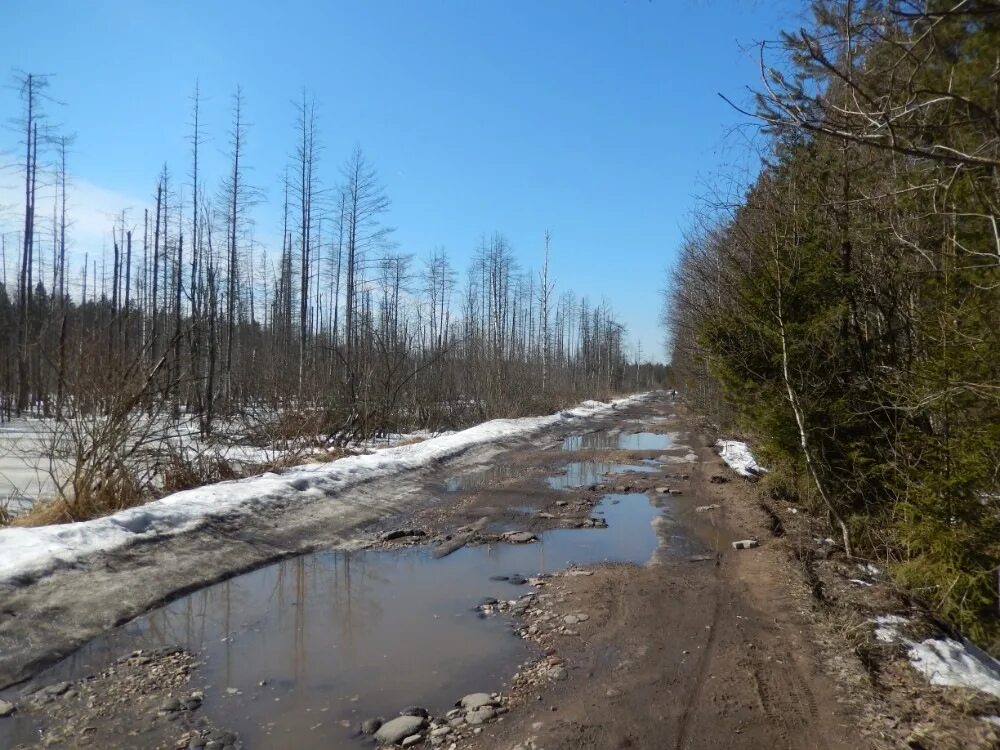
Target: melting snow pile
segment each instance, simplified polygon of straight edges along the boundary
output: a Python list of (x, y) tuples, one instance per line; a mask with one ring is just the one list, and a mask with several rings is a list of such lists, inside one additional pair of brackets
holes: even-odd
[(748, 445), (744, 442), (733, 440), (718, 440), (716, 446), (719, 450), (720, 456), (732, 469), (742, 476), (747, 477), (756, 477), (766, 471), (756, 461)]
[[(9, 528), (0, 530), (0, 584), (14, 582), (19, 578), (47, 573), (61, 566), (72, 565), (89, 555), (121, 548), (136, 542), (171, 536), (194, 529), (213, 517), (253, 514), (261, 506), (286, 504), (301, 499), (323, 499), (332, 503), (341, 502), (337, 496), (341, 491), (378, 477), (390, 476), (423, 468), (460, 454), (472, 447), (528, 434), (551, 426), (601, 414), (644, 399), (644, 393), (608, 403), (587, 401), (574, 408), (550, 416), (493, 420), (468, 429), (413, 444), (383, 449), (370, 454), (347, 457), (334, 462), (305, 465), (281, 474), (267, 473), (261, 476), (210, 485), (176, 493), (153, 502), (90, 521), (33, 528)], [(376, 516), (381, 509), (373, 505), (370, 509)], [(344, 504), (345, 514), (352, 510)]]
[(900, 634), (899, 626), (908, 622), (905, 618), (894, 615), (885, 615), (875, 619), (875, 637), (882, 642), (900, 641), (908, 646), (908, 657), (912, 666), (919, 671), (934, 685), (962, 687), (978, 690), (1000, 698), (1000, 663), (967, 640), (958, 641), (950, 638), (933, 638), (918, 642), (907, 639)]

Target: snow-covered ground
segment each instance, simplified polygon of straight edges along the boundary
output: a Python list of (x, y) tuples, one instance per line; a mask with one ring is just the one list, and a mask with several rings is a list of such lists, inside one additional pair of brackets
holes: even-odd
[(923, 675), (932, 685), (965, 687), (984, 692), (1000, 698), (1000, 663), (967, 640), (958, 641), (951, 638), (929, 638), (919, 642), (905, 638), (900, 629), (909, 622), (906, 618), (896, 615), (884, 615), (875, 619), (875, 635), (878, 640), (889, 643), (900, 642), (906, 645), (910, 664)]
[(474, 446), (526, 435), (541, 429), (609, 412), (644, 398), (642, 394), (608, 403), (588, 401), (575, 408), (547, 416), (490, 421), (465, 430), (407, 445), (381, 449), (369, 454), (347, 457), (334, 462), (304, 465), (283, 474), (267, 473), (261, 476), (210, 485), (173, 494), (156, 501), (91, 521), (33, 528), (8, 528), (0, 530), (0, 583), (8, 583), (19, 577), (44, 574), (61, 566), (71, 565), (87, 555), (120, 548), (136, 542), (170, 536), (194, 529), (212, 517), (251, 514), (260, 506), (312, 499), (334, 499), (341, 490), (374, 478), (416, 470), (457, 455)]
[(53, 432), (54, 422), (50, 420), (20, 418), (0, 424), (0, 507), (15, 515), (29, 508), (38, 497), (50, 497), (56, 493), (56, 487), (52, 473), (58, 476), (66, 469), (63, 465), (51, 462), (47, 455)]
[[(73, 451), (65, 426), (50, 418), (16, 418), (0, 425), (0, 510), (15, 516), (27, 511), (39, 499), (50, 499), (58, 496), (58, 484), (66, 482), (71, 470), (69, 461), (50, 458), (54, 455), (67, 455)], [(306, 456), (322, 453), (323, 436), (316, 436), (309, 448), (303, 440), (296, 447), (283, 440), (272, 440), (270, 445), (251, 444), (248, 432), (252, 423), (261, 424), (277, 418), (275, 414), (268, 412), (243, 421), (217, 422), (213, 439), (207, 441), (201, 434), (197, 418), (183, 416), (176, 421), (160, 416), (153, 417), (151, 423), (136, 427), (144, 444), (143, 452), (149, 465), (175, 450), (192, 460), (218, 457), (244, 472), (292, 456)], [(418, 432), (385, 435), (351, 446), (361, 450), (379, 449), (430, 438), (444, 433)]]
[(766, 471), (758, 464), (749, 447), (745, 442), (734, 440), (718, 440), (716, 444), (721, 458), (735, 471), (743, 477), (755, 477)]

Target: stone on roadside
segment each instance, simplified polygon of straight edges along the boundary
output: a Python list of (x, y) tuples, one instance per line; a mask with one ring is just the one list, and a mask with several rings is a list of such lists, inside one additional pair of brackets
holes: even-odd
[(424, 718), (425, 720), (429, 715), (428, 709), (418, 706), (408, 706), (400, 711), (400, 716), (407, 716)]
[(419, 529), (397, 529), (384, 533), (381, 537), (381, 541), (391, 541), (409, 537), (421, 537), (426, 535), (426, 531)]
[(494, 708), (490, 706), (483, 706), (467, 711), (465, 719), (469, 725), (477, 725), (482, 724), (496, 717), (496, 712)]
[(752, 539), (746, 539), (732, 542), (733, 549), (741, 550), (755, 548), (759, 546), (759, 541)]
[(398, 743), (404, 739), (418, 733), (423, 729), (427, 722), (424, 717), (416, 716), (399, 716), (381, 725), (374, 735), (377, 742), (389, 745)]
[(708, 505), (698, 506), (695, 508), (696, 512), (704, 512), (711, 511), (717, 509), (722, 506), (718, 504), (710, 504)]
[(546, 670), (546, 676), (553, 680), (564, 681), (569, 678), (568, 671), (562, 666), (555, 666)]
[(470, 710), (478, 709), (484, 706), (492, 706), (495, 702), (491, 695), (487, 693), (481, 692), (469, 694), (463, 697), (460, 702), (461, 707)]

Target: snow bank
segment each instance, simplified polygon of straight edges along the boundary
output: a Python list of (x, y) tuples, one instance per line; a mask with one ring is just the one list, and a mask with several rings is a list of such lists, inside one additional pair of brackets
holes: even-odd
[(347, 457), (334, 462), (305, 465), (280, 475), (272, 473), (236, 481), (218, 483), (172, 494), (159, 500), (102, 518), (82, 522), (33, 528), (8, 528), (0, 530), (0, 583), (14, 583), (19, 578), (46, 574), (59, 567), (72, 565), (88, 555), (115, 550), (136, 542), (171, 536), (195, 529), (211, 517), (251, 514), (259, 507), (321, 497), (335, 503), (340, 491), (372, 479), (419, 469), (459, 454), (472, 447), (528, 434), (544, 428), (602, 414), (643, 399), (644, 393), (608, 403), (587, 401), (574, 408), (550, 416), (493, 420), (468, 429), (409, 445), (382, 449), (370, 454)]
[(930, 638), (917, 643), (900, 635), (899, 626), (907, 623), (908, 619), (895, 615), (885, 615), (874, 619), (876, 639), (885, 642), (900, 641), (908, 646), (908, 658), (911, 665), (923, 675), (932, 685), (962, 687), (977, 690), (1000, 698), (1000, 662), (965, 639), (959, 641), (949, 638)]
[(718, 440), (716, 446), (719, 450), (720, 457), (735, 471), (743, 477), (755, 477), (766, 471), (756, 461), (748, 445), (744, 442), (733, 440)]

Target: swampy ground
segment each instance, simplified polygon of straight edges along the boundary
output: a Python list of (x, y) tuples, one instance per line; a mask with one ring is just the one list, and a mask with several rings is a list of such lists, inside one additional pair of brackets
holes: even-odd
[[(866, 621), (836, 615), (835, 555), (802, 551), (830, 546), (807, 525), (793, 543), (785, 532), (804, 514), (780, 520), (757, 489), (727, 469), (711, 448), (713, 439), (669, 399), (655, 397), (609, 416), (537, 434), (514, 444), (480, 449), (443, 466), (351, 490), (359, 509), (377, 492), (398, 496), (398, 515), (354, 524), (325, 516), (322, 505), (283, 510), (237, 527), (221, 521), (195, 534), (107, 556), (27, 585), (7, 595), (0, 624), (0, 696), (14, 711), (0, 722), (0, 747), (189, 748), (365, 748), (376, 742), (359, 732), (367, 719), (390, 719), (412, 705), (426, 710), (429, 718), (405, 740), (412, 746), (462, 750), (552, 750), (562, 748), (847, 748), (904, 746), (932, 718), (965, 744), (949, 745), (931, 731), (917, 747), (989, 747), (991, 728), (925, 692), (915, 701), (916, 682), (888, 653), (880, 663), (857, 635)], [(469, 693), (485, 693), (486, 708), (470, 712), (453, 706)], [(757, 549), (735, 550), (733, 540), (758, 539)], [(862, 593), (870, 600), (881, 595), (875, 585)]]

